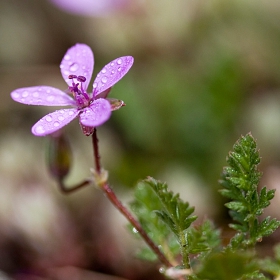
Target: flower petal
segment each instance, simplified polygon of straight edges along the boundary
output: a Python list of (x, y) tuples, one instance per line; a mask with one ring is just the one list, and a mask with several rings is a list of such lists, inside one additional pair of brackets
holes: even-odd
[(58, 89), (52, 87), (46, 86), (34, 86), (36, 87), (31, 87), (21, 88), (14, 90), (11, 94), (12, 99), (17, 102), (29, 105), (34, 105), (55, 106), (69, 106), (67, 105), (75, 106), (75, 102), (74, 99), (64, 92)]
[(37, 136), (45, 136), (54, 132), (60, 129), (64, 126), (66, 125), (79, 115), (79, 110), (75, 108), (70, 108), (72, 109), (64, 109), (58, 110), (49, 114), (45, 116), (36, 123), (32, 128), (32, 133)]
[(49, 0), (52, 2), (60, 8), (70, 13), (76, 14), (78, 15), (101, 16), (105, 16), (115, 11), (120, 10), (124, 8), (129, 5), (130, 1), (128, 0), (78, 0), (80, 1), (74, 0)]
[(82, 125), (92, 127), (96, 127), (101, 125), (109, 119), (111, 114), (111, 106), (109, 102), (105, 99), (101, 98), (98, 99), (93, 101), (90, 107), (86, 107), (80, 116), (80, 121)]
[(131, 56), (125, 56), (116, 59), (107, 64), (98, 74), (93, 84), (93, 95), (96, 96), (111, 87), (121, 79), (129, 70), (133, 64), (134, 60), (135, 59)]
[(84, 83), (84, 89), (87, 89), (89, 82), (90, 82), (93, 70), (94, 62), (94, 57), (92, 51), (90, 47), (84, 44), (77, 44), (72, 47), (68, 49), (62, 60), (60, 65), (61, 73), (64, 79), (69, 86), (72, 86), (72, 80), (68, 79), (69, 74), (70, 75), (83, 76), (87, 79)]

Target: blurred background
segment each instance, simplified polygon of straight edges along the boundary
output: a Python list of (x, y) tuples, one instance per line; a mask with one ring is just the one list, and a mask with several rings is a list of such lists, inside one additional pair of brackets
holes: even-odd
[[(213, 219), (221, 227), (228, 216), (218, 192), (218, 180), (227, 154), (239, 137), (251, 131), (257, 142), (262, 158), (260, 169), (264, 174), (262, 184), (275, 189), (280, 189), (280, 4), (278, 0), (195, 0), (158, 1), (132, 0), (86, 0), (82, 1), (60, 0), (0, 0), (0, 82), (1, 86), (0, 119), (0, 272), (0, 279), (112, 279), (138, 279), (164, 279), (158, 272), (159, 266), (137, 260), (134, 255), (140, 243), (126, 230), (126, 222), (97, 189), (89, 187), (67, 196), (61, 194), (48, 173), (45, 160), (48, 137), (40, 138), (32, 135), (30, 129), (35, 122), (53, 109), (49, 107), (29, 106), (16, 103), (10, 97), (10, 92), (16, 88), (39, 85), (49, 85), (66, 91), (67, 87), (60, 73), (59, 65), (67, 49), (78, 42), (87, 44), (92, 48), (95, 58), (94, 77), (105, 64), (120, 56), (131, 55), (136, 59), (130, 72), (111, 90), (110, 96), (124, 100), (127, 106), (113, 113), (111, 119), (98, 130), (101, 149), (102, 164), (110, 173), (109, 179), (117, 194), (127, 203), (132, 199), (133, 188), (139, 179), (143, 179), (148, 175), (167, 182), (174, 192), (180, 192), (183, 198), (196, 207), (196, 214), (202, 219), (206, 217)], [(76, 120), (65, 128), (65, 133), (69, 138), (74, 154), (73, 169), (67, 181), (70, 186), (91, 175), (89, 170), (93, 165), (91, 139), (83, 135)], [(280, 195), (276, 193), (276, 198), (267, 213), (280, 219)], [(280, 241), (276, 233), (272, 242)]]

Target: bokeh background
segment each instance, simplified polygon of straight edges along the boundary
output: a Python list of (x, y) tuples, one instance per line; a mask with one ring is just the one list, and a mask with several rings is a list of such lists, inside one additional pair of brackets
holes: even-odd
[[(0, 279), (112, 279), (121, 279), (162, 279), (158, 272), (159, 266), (137, 260), (134, 255), (140, 243), (126, 230), (126, 222), (97, 189), (90, 187), (66, 196), (60, 193), (55, 183), (49, 176), (45, 161), (48, 137), (41, 138), (31, 135), (30, 127), (53, 108), (30, 106), (15, 103), (10, 97), (10, 92), (16, 88), (38, 85), (49, 85), (65, 90), (66, 85), (60, 74), (59, 64), (67, 49), (78, 42), (89, 44), (95, 55), (95, 75), (107, 63), (120, 56), (131, 55), (136, 59), (134, 65), (128, 74), (111, 91), (110, 96), (124, 100), (127, 106), (115, 112), (109, 121), (98, 130), (103, 164), (110, 173), (110, 182), (119, 196), (127, 203), (132, 199), (132, 191), (137, 181), (149, 175), (168, 183), (171, 188), (196, 207), (196, 213), (202, 218), (209, 217), (222, 227), (227, 218), (224, 202), (218, 193), (218, 180), (227, 155), (233, 144), (241, 135), (251, 132), (257, 140), (262, 157), (263, 185), (276, 189), (280, 187), (280, 2), (276, 0), (199, 0), (153, 1), (143, 0), (123, 1), (114, 7), (115, 1), (102, 1), (109, 4), (108, 8), (64, 10), (47, 0), (0, 0), (0, 83), (1, 87), (0, 118), (0, 247)], [(83, 136), (77, 120), (66, 127), (65, 133), (69, 138), (74, 154), (73, 170), (66, 182), (71, 185), (90, 175), (89, 169), (93, 166), (91, 139)], [(280, 195), (276, 193), (276, 198), (267, 213), (280, 219)], [(91, 5), (89, 1), (81, 1), (79, 5)], [(276, 234), (270, 244), (280, 240)]]

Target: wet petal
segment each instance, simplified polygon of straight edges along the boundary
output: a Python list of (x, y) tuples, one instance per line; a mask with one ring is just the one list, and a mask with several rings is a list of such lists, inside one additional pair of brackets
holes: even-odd
[(32, 128), (32, 133), (37, 136), (45, 136), (54, 132), (60, 129), (66, 125), (78, 116), (79, 112), (76, 108), (73, 108), (69, 109), (64, 109), (58, 110), (49, 114), (45, 116), (36, 123)]
[(100, 98), (94, 101), (93, 101), (90, 107), (85, 108), (83, 112), (80, 116), (80, 123), (85, 126), (92, 127), (96, 127), (101, 125), (109, 119), (111, 114), (111, 105), (106, 99)]
[(95, 95), (96, 96), (101, 93), (105, 91), (119, 81), (129, 70), (133, 64), (134, 60), (135, 59), (131, 56), (125, 56), (116, 59), (107, 64), (98, 74), (93, 84), (93, 91)]
[(61, 73), (64, 79), (69, 86), (73, 85), (72, 84), (72, 80), (68, 79), (69, 74), (70, 75), (83, 76), (87, 79), (84, 83), (84, 89), (87, 89), (90, 80), (92, 75), (94, 63), (94, 57), (92, 51), (90, 47), (84, 44), (76, 44), (68, 50), (64, 56), (60, 65)]
[(33, 87), (30, 87), (22, 88), (14, 90), (11, 94), (12, 99), (20, 103), (31, 105), (57, 106), (69, 106), (67, 105), (75, 106), (75, 102), (74, 99), (64, 92), (58, 89), (52, 87), (46, 86), (37, 86)]
[(60, 8), (70, 13), (81, 15), (98, 16), (105, 16), (112, 12), (120, 10), (126, 8), (126, 6), (129, 6), (130, 2), (129, 0), (78, 0), (80, 1), (74, 0), (49, 0), (52, 2)]

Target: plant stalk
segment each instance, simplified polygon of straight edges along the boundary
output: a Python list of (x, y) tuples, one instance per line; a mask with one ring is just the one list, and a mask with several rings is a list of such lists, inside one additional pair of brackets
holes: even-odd
[[(141, 225), (134, 217), (130, 212), (122, 203), (117, 197), (113, 190), (110, 187), (107, 182), (101, 182), (99, 185), (113, 205), (121, 212), (132, 225), (138, 232), (153, 251), (158, 257), (158, 258), (161, 262), (163, 264), (167, 267), (172, 267), (172, 265), (166, 257), (161, 251), (159, 248), (148, 235)], [(96, 171), (100, 176), (102, 170), (101, 168), (99, 151), (98, 146), (98, 141), (96, 129), (95, 128), (92, 135), (92, 140), (94, 153), (94, 157), (95, 163)]]

